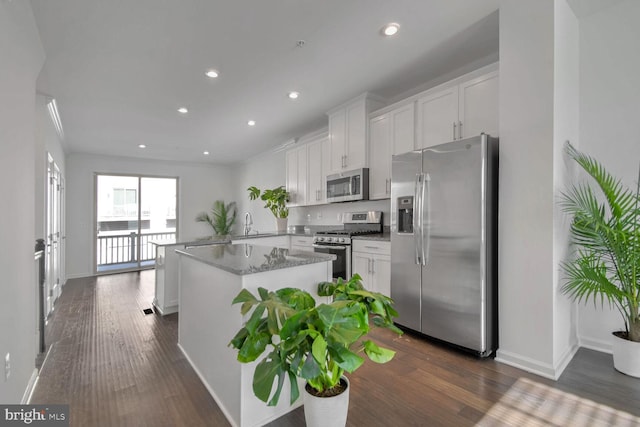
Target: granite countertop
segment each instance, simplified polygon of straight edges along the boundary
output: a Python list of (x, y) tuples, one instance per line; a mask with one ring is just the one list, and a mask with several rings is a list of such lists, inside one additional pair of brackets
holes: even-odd
[(352, 240), (360, 240), (381, 241), (390, 241), (390, 232), (382, 232), (384, 233), (376, 234), (372, 234), (356, 236), (352, 237)]
[(149, 240), (148, 244), (149, 243), (158, 246), (191, 246), (208, 245), (229, 243), (231, 238), (225, 237), (201, 237), (188, 239), (190, 238), (176, 240), (175, 238), (170, 239), (154, 240)]
[(285, 249), (246, 244), (228, 244), (226, 245), (206, 246), (194, 247), (182, 250), (175, 250), (179, 254), (189, 257), (237, 275), (245, 275), (323, 262), (329, 262), (335, 260), (335, 255)]

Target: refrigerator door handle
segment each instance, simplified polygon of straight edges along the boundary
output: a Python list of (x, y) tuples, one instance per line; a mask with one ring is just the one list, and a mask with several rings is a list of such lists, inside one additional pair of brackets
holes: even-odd
[(415, 178), (413, 206), (414, 215), (413, 216), (413, 229), (415, 253), (415, 264), (420, 265), (422, 264), (421, 253), (422, 252), (421, 247), (422, 242), (420, 228), (421, 230), (421, 203), (420, 199), (422, 180), (422, 174), (418, 173)]
[[(422, 224), (420, 229), (422, 244), (421, 252), (422, 258), (422, 265), (425, 266), (428, 264), (430, 243), (430, 224), (431, 220), (430, 215), (430, 207), (428, 203), (430, 199), (430, 183), (431, 179), (428, 173), (424, 175), (423, 179), (421, 201), (422, 207), (420, 215)], [(424, 216), (425, 204), (426, 208), (427, 218), (425, 228)], [(426, 238), (425, 235), (425, 229), (426, 227)], [(424, 194), (426, 189), (426, 195)]]

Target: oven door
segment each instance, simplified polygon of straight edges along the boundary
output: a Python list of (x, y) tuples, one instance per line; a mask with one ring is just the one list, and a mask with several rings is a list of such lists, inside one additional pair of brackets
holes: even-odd
[(313, 244), (314, 252), (315, 252), (335, 255), (336, 259), (332, 262), (333, 272), (333, 278), (336, 279), (340, 277), (346, 280), (351, 277), (351, 245), (331, 245)]

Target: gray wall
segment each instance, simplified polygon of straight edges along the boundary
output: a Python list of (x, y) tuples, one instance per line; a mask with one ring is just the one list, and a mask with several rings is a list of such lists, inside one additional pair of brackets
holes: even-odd
[[(0, 2), (0, 91), (2, 98), (0, 105), (0, 159), (4, 159), (0, 174), (0, 198), (5, 203), (0, 224), (0, 268), (1, 276), (0, 324), (0, 403), (19, 403), (33, 374), (36, 354), (36, 278), (34, 266), (35, 222), (35, 141), (36, 105), (35, 82), (44, 60), (44, 55), (29, 2), (25, 1)], [(4, 380), (4, 357), (8, 352), (11, 356), (11, 375), (8, 381)]]

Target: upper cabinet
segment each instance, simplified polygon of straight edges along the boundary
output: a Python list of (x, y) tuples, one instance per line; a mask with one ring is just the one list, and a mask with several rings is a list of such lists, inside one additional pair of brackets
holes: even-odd
[(289, 193), (289, 199), (288, 206), (304, 206), (307, 202), (307, 157), (308, 149), (306, 145), (286, 151), (286, 189)]
[(333, 173), (360, 168), (367, 167), (368, 131), (368, 113), (382, 105), (381, 101), (373, 98), (371, 94), (365, 94), (352, 101), (328, 112), (329, 120), (329, 138), (328, 173)]
[(455, 140), (474, 136), (484, 132), (493, 136), (498, 136), (498, 72), (494, 71), (456, 85), (433, 91), (429, 91), (423, 96), (417, 100), (417, 134), (416, 149), (424, 148)]
[(382, 114), (373, 116), (370, 120), (369, 127), (370, 149), (370, 178), (370, 199), (382, 199), (390, 197), (391, 187), (391, 165), (392, 155), (404, 153), (414, 149), (415, 132), (414, 119), (414, 103), (412, 102)]
[(302, 206), (326, 203), (326, 177), (327, 173), (326, 168), (328, 156), (328, 138), (325, 133), (324, 135), (315, 136), (306, 140), (304, 144), (288, 150), (285, 155), (286, 161), (286, 189), (290, 193), (288, 206)]
[(328, 158), (328, 137), (324, 136), (312, 141), (308, 143), (307, 147), (308, 151), (307, 164), (307, 180), (308, 184), (307, 201), (307, 205), (321, 204), (326, 203), (326, 181)]

